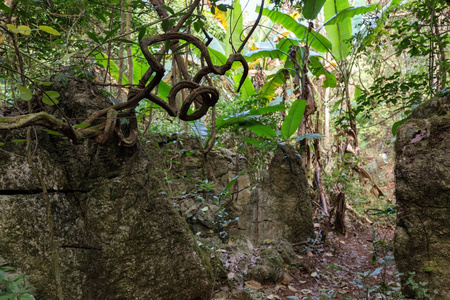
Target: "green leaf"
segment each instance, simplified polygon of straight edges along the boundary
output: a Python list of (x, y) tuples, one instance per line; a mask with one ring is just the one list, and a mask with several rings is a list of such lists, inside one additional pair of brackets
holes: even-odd
[[(306, 40), (311, 47), (320, 52), (327, 52), (332, 48), (332, 43), (326, 38), (321, 34), (313, 30), (309, 31), (308, 25), (303, 24), (298, 22), (287, 14), (281, 12), (273, 9), (267, 8), (263, 8), (263, 15), (269, 17), (272, 21), (281, 25), (286, 29), (292, 32), (298, 39)], [(255, 11), (259, 12), (260, 8), (258, 5)]]
[(172, 20), (163, 20), (161, 24), (161, 26), (164, 32), (167, 32), (169, 29), (170, 28), (174, 25), (174, 21)]
[[(335, 24), (330, 24), (325, 26), (326, 31), (328, 37), (332, 44), (332, 49), (331, 53), (335, 59), (335, 60), (339, 61), (345, 59), (351, 51), (351, 46), (349, 41), (352, 36), (352, 32), (351, 19), (347, 18), (340, 21)], [(324, 6), (324, 16), (327, 21), (334, 17), (337, 14), (345, 9), (349, 8), (348, 0), (327, 0)]]
[(27, 141), (26, 139), (15, 139), (10, 142), (14, 143), (23, 143)]
[(378, 7), (379, 7), (379, 4), (375, 3), (373, 4), (354, 7), (353, 6), (338, 12), (330, 18), (324, 23), (325, 27), (327, 25), (333, 25), (339, 22), (341, 22), (349, 19), (357, 15), (364, 14), (373, 11)]
[(199, 19), (197, 21), (193, 23), (194, 28), (196, 32), (202, 32), (200, 31), (204, 28), (204, 24), (205, 25), (203, 20)]
[(95, 42), (99, 44), (100, 44), (100, 42), (98, 38), (96, 33), (94, 32), (87, 32), (87, 34), (86, 32), (87, 36)]
[[(98, 53), (94, 55), (94, 57), (99, 64), (105, 68), (108, 66), (108, 56), (102, 52), (98, 52)], [(119, 69), (118, 67), (113, 60), (110, 60), (109, 65), (109, 72), (113, 78), (117, 81), (118, 81), (119, 73)], [(128, 77), (124, 76), (123, 75), (122, 84), (128, 84), (129, 82)]]
[(231, 6), (224, 4), (220, 4), (216, 7), (221, 11), (226, 12), (230, 7), (231, 9)]
[(60, 36), (59, 35), (61, 34), (58, 31), (53, 28), (49, 26), (46, 26), (42, 25), (37, 27), (39, 28), (39, 29), (52, 35)]
[(257, 118), (255, 116), (251, 116), (249, 115), (250, 111), (248, 110), (243, 112), (242, 112), (232, 115), (228, 117), (222, 118), (216, 120), (216, 128), (218, 129), (228, 127), (237, 124), (243, 124), (250, 120)]
[(265, 99), (269, 103), (273, 98), (275, 94), (276, 89), (281, 86), (285, 83), (285, 73), (286, 69), (280, 69), (276, 74), (269, 76), (266, 78), (266, 82), (262, 87), (260, 91), (260, 96)]
[[(253, 85), (251, 81), (248, 76), (245, 79), (240, 91), (241, 97), (244, 100), (248, 99), (250, 96), (255, 94), (255, 90)], [(238, 86), (242, 76), (243, 76), (243, 74), (238, 72), (238, 74), (234, 76), (233, 75), (233, 79), (236, 84), (235, 83), (236, 88), (236, 90)]]
[(175, 14), (174, 10), (170, 7), (167, 5), (160, 5), (159, 7), (164, 9), (172, 15)]
[(260, 49), (248, 52), (247, 53), (243, 55), (246, 59), (246, 60), (250, 62), (252, 61), (256, 61), (257, 59), (264, 58), (278, 59), (285, 60), (287, 56), (287, 53), (280, 50), (281, 49), (277, 49), (273, 48), (275, 49)]
[(60, 132), (48, 129), (45, 129), (43, 130), (52, 135), (55, 135), (58, 136), (62, 134)]
[(142, 28), (140, 31), (139, 29), (138, 38), (139, 43), (144, 37), (146, 33), (146, 28)]
[(61, 95), (58, 92), (54, 91), (46, 91), (44, 95), (43, 94), (42, 102), (46, 104), (51, 106), (52, 105), (58, 104), (60, 102), (56, 99)]
[(232, 115), (228, 117), (222, 118), (216, 120), (216, 125), (217, 129), (231, 126), (237, 124), (246, 127), (257, 124), (261, 124), (255, 120), (257, 117), (266, 113), (280, 111), (285, 110), (285, 106), (281, 104), (282, 105), (277, 105), (269, 106), (253, 110), (248, 110)]
[(19, 91), (19, 96), (22, 100), (29, 101), (32, 99), (32, 94), (30, 90), (27, 87), (23, 86), (18, 86), (17, 88)]
[(224, 52), (219, 51), (210, 47), (208, 47), (209, 53), (211, 57), (212, 62), (216, 65), (222, 65), (226, 63), (227, 59), (227, 58), (224, 53)]
[(244, 173), (242, 172), (240, 173), (233, 178), (222, 191), (221, 194), (224, 195), (232, 188), (237, 181), (239, 177)]
[(90, 126), (90, 124), (88, 123), (80, 123), (82, 124), (77, 124), (72, 127), (76, 129), (79, 128), (85, 128)]
[(424, 272), (429, 273), (433, 272), (433, 268), (428, 266), (429, 267), (425, 267), (424, 270)]
[(278, 105), (274, 105), (252, 110), (249, 113), (249, 115), (262, 115), (267, 113), (272, 112), (282, 111), (286, 109), (286, 106), (283, 104), (276, 104)]
[(336, 77), (333, 73), (329, 72), (323, 65), (322, 62), (323, 60), (316, 56), (310, 56), (309, 59), (309, 69), (313, 75), (317, 76), (315, 77), (320, 77), (320, 75), (325, 75), (326, 80), (324, 81), (322, 86), (323, 88), (330, 87), (335, 87), (337, 82)]
[[(138, 45), (132, 45), (132, 50), (133, 56), (132, 54), (133, 62), (133, 84), (137, 84), (140, 82), (139, 81), (148, 69), (149, 67), (147, 62), (144, 58), (142, 54)], [(117, 79), (119, 74), (117, 71), (117, 77)], [(118, 71), (119, 69), (116, 70)]]
[(5, 144), (6, 143), (0, 142), (0, 146), (4, 146)]
[(404, 123), (406, 119), (405, 119), (398, 121), (393, 124), (392, 128), (392, 132), (393, 136), (396, 136), (398, 127)]
[(281, 130), (281, 134), (284, 139), (288, 139), (289, 138), (295, 133), (299, 126), (301, 122), (306, 106), (306, 101), (304, 100), (295, 100), (290, 109), (282, 125)]
[(11, 11), (10, 7), (9, 7), (3, 3), (1, 1), (0, 6), (0, 10), (2, 10), (6, 13), (4, 14), (9, 14)]
[(250, 138), (246, 138), (248, 139), (243, 139), (242, 141), (250, 144), (254, 146), (259, 147), (261, 143), (261, 142), (256, 139)]
[(319, 13), (323, 6), (326, 0), (304, 0), (304, 4), (302, 13), (305, 18), (311, 20), (315, 19)]
[(19, 295), (18, 299), (21, 300), (35, 300), (34, 296), (29, 293), (23, 293)]
[(276, 133), (272, 128), (266, 125), (262, 124), (253, 124), (244, 126), (251, 130), (256, 134), (261, 137), (271, 138), (276, 137), (277, 134)]

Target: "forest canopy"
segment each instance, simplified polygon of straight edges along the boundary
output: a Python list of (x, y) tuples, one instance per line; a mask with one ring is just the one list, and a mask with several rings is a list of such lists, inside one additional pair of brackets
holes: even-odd
[[(295, 143), (300, 150), (305, 168), (316, 174), (321, 167), (321, 149), (342, 156), (349, 154), (358, 158), (361, 151), (361, 136), (365, 149), (372, 140), (384, 137), (381, 153), (404, 119), (414, 108), (427, 99), (448, 93), (448, 3), (441, 1), (394, 0), (371, 3), (362, 0), (282, 1), (207, 1), (119, 0), (106, 3), (98, 1), (20, 1), (8, 0), (1, 4), (1, 88), (0, 130), (10, 130), (36, 125), (44, 127), (49, 134), (69, 138), (75, 145), (85, 139), (94, 139), (98, 144), (105, 145), (115, 136), (122, 146), (133, 146), (147, 131), (168, 133), (187, 131), (200, 137), (204, 150), (209, 150), (230, 134), (250, 147), (265, 149), (273, 142)], [(65, 115), (59, 104), (63, 92), (72, 80), (96, 87), (110, 99), (110, 107), (91, 112), (86, 118)], [(378, 195), (383, 194), (371, 177), (359, 164), (352, 168), (373, 183), (373, 192)], [(374, 132), (377, 123), (385, 129)], [(4, 140), (0, 144), (19, 142), (15, 140)]]

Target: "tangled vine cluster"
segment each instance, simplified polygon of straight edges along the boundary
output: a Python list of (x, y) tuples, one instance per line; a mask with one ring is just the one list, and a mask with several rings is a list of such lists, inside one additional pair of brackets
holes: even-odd
[[(239, 84), (238, 92), (248, 74), (248, 66), (246, 60), (240, 53), (259, 22), (260, 16), (237, 52), (230, 55), (225, 64), (218, 66), (213, 64), (206, 44), (190, 33), (179, 32), (183, 25), (199, 5), (199, 0), (194, 0), (178, 23), (165, 33), (142, 39), (140, 45), (141, 51), (150, 66), (139, 82), (138, 86), (129, 88), (127, 101), (97, 111), (90, 115), (83, 123), (90, 126), (81, 128), (74, 128), (67, 119), (63, 120), (45, 112), (32, 113), (0, 119), (0, 130), (8, 130), (37, 125), (62, 133), (70, 139), (74, 144), (78, 144), (85, 139), (94, 139), (98, 144), (103, 145), (107, 144), (115, 134), (122, 146), (132, 147), (136, 142), (138, 135), (138, 128), (135, 110), (141, 100), (148, 99), (163, 108), (170, 116), (179, 118), (184, 121), (192, 121), (202, 118), (219, 100), (219, 92), (211, 83), (208, 77), (209, 74), (223, 75), (231, 68), (234, 62), (240, 62), (243, 66), (244, 71)], [(202, 67), (192, 78), (187, 70), (187, 62), (179, 54), (174, 54), (173, 58), (183, 78), (173, 83), (166, 101), (158, 96), (155, 90), (163, 79), (166, 71), (161, 61), (165, 51), (170, 50), (174, 51), (179, 45), (180, 40), (194, 46), (199, 50)], [(130, 120), (127, 136), (123, 133), (119, 121), (122, 117)], [(151, 52), (151, 47), (158, 43), (163, 43), (161, 51), (155, 54)], [(156, 10), (162, 19), (167, 17), (162, 9)], [(151, 0), (152, 4), (160, 8), (160, 0)], [(182, 99), (181, 103), (176, 102), (178, 98)], [(203, 83), (210, 82), (209, 86)], [(194, 104), (194, 109), (190, 110)]]

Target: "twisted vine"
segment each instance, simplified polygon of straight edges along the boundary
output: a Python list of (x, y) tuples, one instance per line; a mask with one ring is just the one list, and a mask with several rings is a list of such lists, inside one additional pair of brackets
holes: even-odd
[[(202, 80), (210, 74), (223, 75), (232, 68), (233, 62), (240, 62), (243, 66), (244, 71), (239, 83), (238, 92), (241, 88), (248, 74), (248, 66), (244, 57), (240, 54), (251, 33), (246, 38), (237, 53), (230, 55), (225, 64), (218, 66), (213, 64), (206, 45), (198, 38), (188, 33), (178, 32), (183, 24), (192, 13), (199, 1), (195, 0), (185, 15), (179, 21), (177, 25), (173, 27), (166, 33), (143, 39), (140, 43), (140, 48), (149, 66), (136, 88), (130, 88), (127, 101), (106, 108), (93, 113), (83, 122), (91, 125), (86, 128), (74, 129), (70, 124), (56, 118), (52, 115), (44, 112), (35, 113), (14, 117), (14, 119), (0, 118), (0, 130), (27, 127), (33, 125), (39, 125), (62, 133), (71, 139), (74, 144), (78, 144), (84, 139), (94, 139), (99, 145), (105, 145), (115, 135), (119, 140), (121, 145), (129, 147), (136, 143), (138, 134), (137, 120), (134, 110), (141, 100), (148, 99), (163, 108), (170, 116), (179, 118), (184, 121), (191, 121), (199, 119), (208, 113), (209, 108), (214, 107), (219, 99), (219, 91), (211, 85), (202, 85)], [(187, 71), (185, 63), (180, 55), (174, 55), (174, 59), (177, 63), (185, 79), (174, 83), (168, 95), (168, 101), (163, 100), (153, 92), (164, 77), (165, 71), (164, 67), (155, 56), (161, 56), (164, 52), (165, 46), (159, 54), (150, 53), (150, 47), (157, 43), (169, 43), (171, 49), (176, 48), (180, 40), (193, 45), (199, 50), (202, 62), (202, 67), (191, 79)], [(124, 117), (130, 120), (127, 136), (123, 133), (117, 120)], [(176, 100), (179, 93), (185, 90), (189, 91), (180, 104)], [(258, 18), (251, 32), (257, 27), (262, 10)], [(191, 104), (195, 104), (194, 112), (190, 112)], [(99, 121), (105, 117), (107, 121)]]
[[(130, 89), (127, 102), (117, 104), (97, 112), (90, 116), (84, 123), (92, 124), (97, 118), (107, 115), (107, 122), (103, 133), (96, 137), (96, 141), (100, 144), (105, 144), (111, 137), (114, 131), (124, 146), (132, 146), (136, 142), (137, 136), (137, 125), (135, 116), (131, 116), (130, 132), (130, 136), (125, 138), (121, 132), (117, 121), (117, 111), (127, 109), (134, 109), (142, 99), (146, 98), (163, 108), (170, 116), (177, 117), (185, 121), (190, 121), (199, 119), (207, 113), (209, 108), (214, 106), (217, 102), (219, 98), (219, 92), (215, 87), (209, 86), (203, 86), (200, 84), (203, 78), (209, 74), (224, 75), (227, 71), (231, 69), (233, 63), (237, 61), (243, 65), (244, 71), (239, 84), (238, 91), (239, 91), (248, 73), (248, 66), (244, 57), (239, 53), (232, 54), (224, 65), (218, 66), (213, 64), (206, 45), (199, 39), (191, 34), (179, 32), (170, 32), (143, 39), (140, 43), (140, 47), (143, 54), (149, 65), (149, 68), (140, 81), (138, 88)], [(164, 76), (165, 71), (164, 67), (150, 51), (149, 47), (156, 43), (171, 41), (176, 43), (180, 40), (183, 40), (197, 47), (206, 63), (204, 67), (199, 70), (192, 80), (183, 80), (176, 83), (171, 89), (169, 93), (167, 102), (151, 92), (157, 87)], [(190, 92), (180, 105), (176, 101), (177, 93), (187, 88)], [(189, 109), (194, 102), (199, 106), (194, 112), (189, 115)]]

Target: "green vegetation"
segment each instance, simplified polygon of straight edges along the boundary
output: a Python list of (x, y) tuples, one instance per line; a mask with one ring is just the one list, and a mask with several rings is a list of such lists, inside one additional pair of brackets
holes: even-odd
[[(346, 203), (360, 216), (368, 216), (372, 221), (385, 222), (383, 216), (394, 216), (393, 157), (392, 145), (398, 127), (414, 108), (432, 97), (449, 94), (449, 2), (436, 0), (380, 1), (370, 4), (363, 0), (263, 1), (256, 7), (257, 22), (245, 10), (248, 1), (232, 1), (232, 5), (213, 0), (203, 4), (198, 0), (185, 1), (125, 0), (98, 1), (84, 0), (54, 1), (13, 0), (0, 3), (0, 131), (41, 126), (51, 135), (78, 144), (87, 139), (105, 146), (114, 138), (126, 147), (149, 141), (149, 134), (175, 135), (188, 134), (198, 139), (206, 170), (205, 179), (200, 179), (196, 195), (205, 202), (217, 205), (222, 211), (215, 230), (225, 239), (230, 221), (220, 199), (212, 198), (214, 175), (208, 163), (208, 153), (215, 147), (221, 146), (245, 155), (255, 170), (253, 176), (258, 180), (277, 144), (292, 144), (301, 155), (319, 218), (329, 217), (331, 223), (342, 224), (338, 231), (345, 232), (343, 217)], [(108, 96), (112, 106), (82, 115), (66, 115), (62, 109), (65, 92), (72, 81), (79, 81)], [(29, 289), (18, 288), (24, 278), (8, 281), (0, 269), (0, 300), (13, 293), (20, 299), (28, 299)], [(369, 286), (370, 278), (383, 271), (382, 266), (379, 272), (359, 273), (356, 283), (364, 293), (386, 289), (380, 294), (392, 292), (385, 286)], [(32, 161), (34, 139), (29, 128), (25, 139), (0, 140), (0, 151), (5, 144), (27, 142), (28, 160)], [(379, 250), (388, 247), (388, 241), (373, 242), (374, 263), (378, 261)], [(408, 281), (412, 288), (421, 292), (424, 298), (430, 297), (423, 283)], [(224, 198), (238, 178), (234, 178), (222, 193)], [(178, 191), (169, 191), (172, 197)], [(53, 225), (49, 220), (49, 233)], [(47, 189), (41, 179), (42, 189)]]

